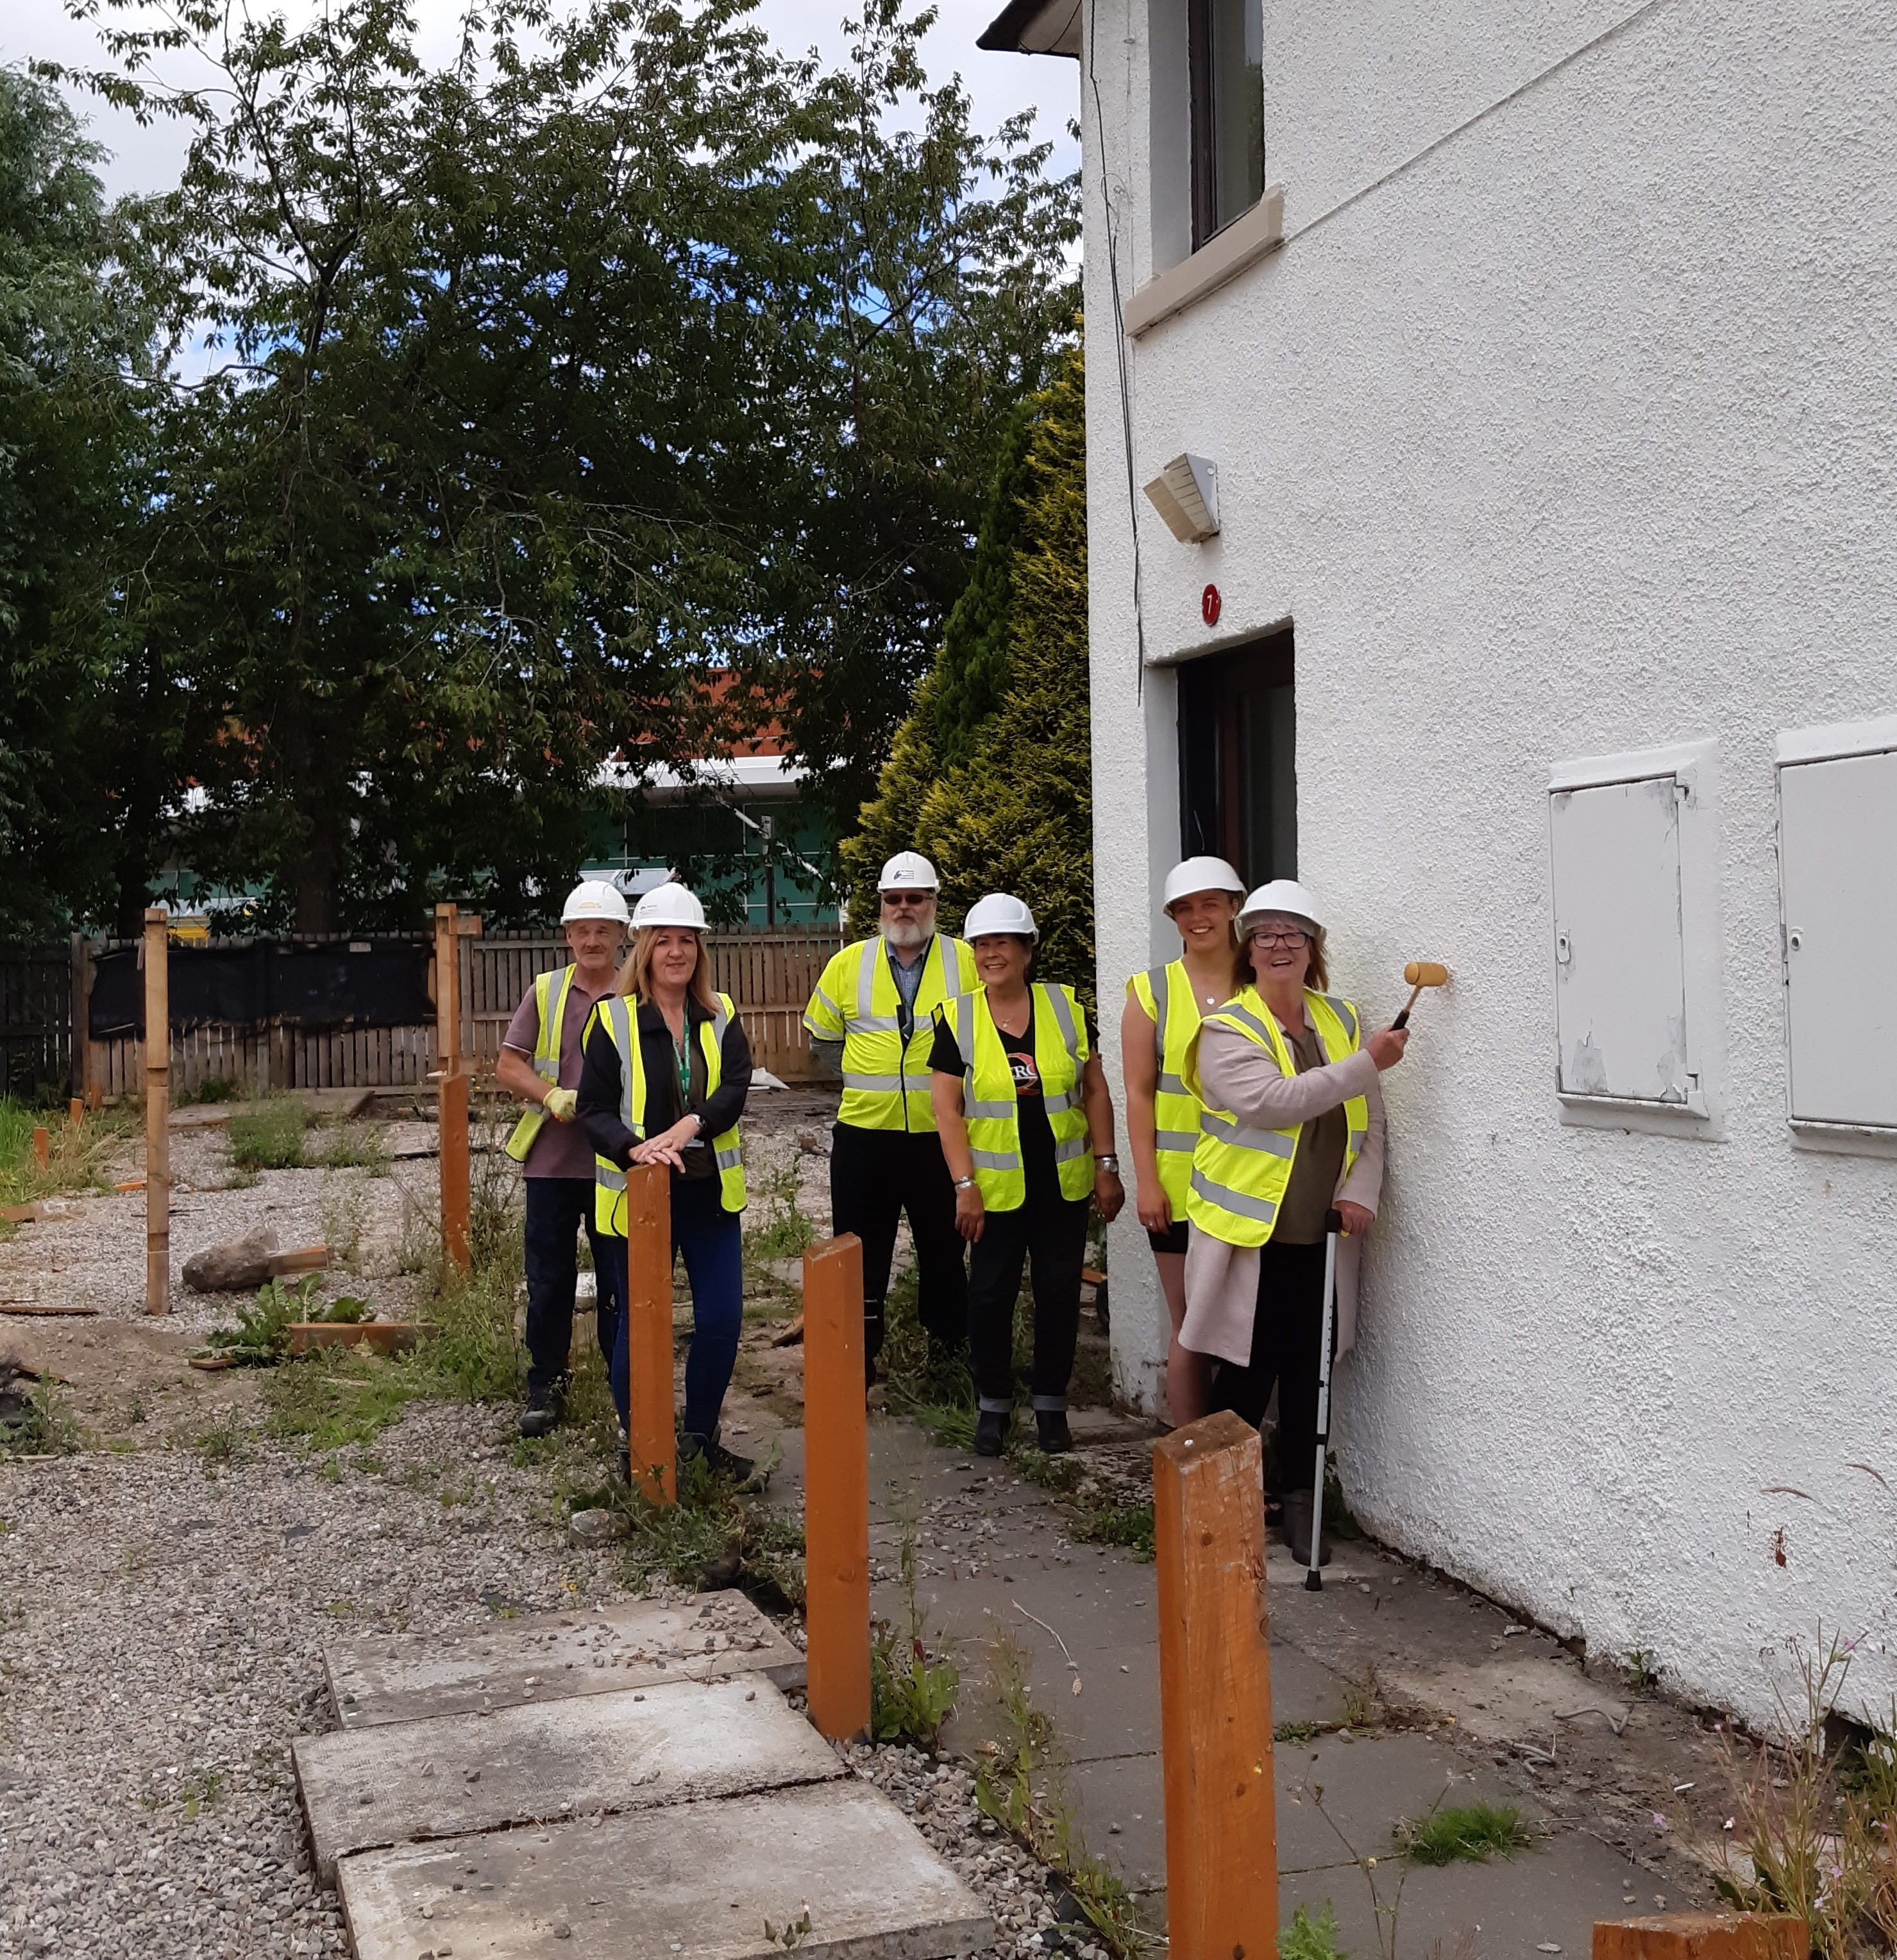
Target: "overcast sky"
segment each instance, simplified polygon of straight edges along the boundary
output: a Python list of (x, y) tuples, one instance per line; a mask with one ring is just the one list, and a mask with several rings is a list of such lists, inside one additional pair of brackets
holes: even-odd
[[(1055, 164), (1063, 170), (1074, 167), (1077, 158), (1065, 126), (1077, 110), (1077, 65), (1068, 59), (984, 52), (975, 47), (976, 37), (1004, 0), (941, 0), (939, 19), (923, 46), (931, 81), (960, 70), (971, 93), (977, 128), (990, 132), (1006, 116), (1026, 106), (1037, 108), (1036, 129), (1056, 143)], [(102, 173), (110, 192), (159, 190), (176, 180), (185, 140), (176, 123), (141, 129), (130, 117), (90, 100), (80, 106), (90, 120), (92, 135), (113, 153)], [(0, 21), (0, 63), (39, 57), (85, 64), (98, 60), (97, 45), (90, 29), (68, 18), (60, 0), (11, 0)], [(814, 46), (829, 63), (840, 60), (844, 43), (838, 26), (848, 0), (761, 0), (760, 17), (778, 45), (800, 52)], [(445, 56), (452, 48), (463, 0), (415, 0), (426, 56)], [(258, 13), (266, 11), (268, 0), (253, 0)]]

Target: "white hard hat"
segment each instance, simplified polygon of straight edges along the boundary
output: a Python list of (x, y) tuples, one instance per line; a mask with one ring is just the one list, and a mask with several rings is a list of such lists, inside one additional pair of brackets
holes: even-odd
[(1237, 921), (1241, 936), (1249, 933), (1256, 918), (1266, 915), (1278, 914), (1301, 918), (1316, 926), (1322, 925), (1316, 902), (1311, 892), (1303, 885), (1292, 880), (1275, 880), (1253, 890), (1246, 899)]
[(640, 897), (632, 917), (635, 928), (683, 927), (704, 931), (708, 925), (703, 907), (699, 898), (683, 884), (668, 881)]
[(934, 892), (938, 889), (939, 881), (934, 867), (924, 855), (912, 851), (904, 851), (894, 854), (883, 864), (878, 883), (879, 891), (916, 890)]
[(629, 914), (624, 896), (615, 885), (605, 880), (589, 880), (581, 882), (568, 896), (561, 915), (562, 924), (581, 920), (606, 920), (623, 926), (629, 923)]
[(987, 934), (1011, 934), (1035, 940), (1039, 933), (1031, 911), (1023, 902), (1009, 894), (990, 894), (978, 900), (968, 912), (963, 924), (963, 937), (970, 940)]
[(1236, 870), (1227, 861), (1217, 857), (1202, 855), (1189, 858), (1174, 867), (1166, 877), (1163, 889), (1163, 908), (1169, 911), (1175, 901), (1193, 893), (1208, 891), (1224, 892), (1243, 898), (1246, 889)]

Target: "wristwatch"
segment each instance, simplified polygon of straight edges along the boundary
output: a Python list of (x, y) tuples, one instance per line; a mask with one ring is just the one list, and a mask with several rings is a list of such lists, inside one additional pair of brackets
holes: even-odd
[(976, 1181), (972, 1175), (953, 1179), (953, 1188), (958, 1191), (975, 1188)]
[(1118, 1176), (1119, 1170), (1119, 1160), (1116, 1153), (1109, 1153), (1100, 1155), (1097, 1157), (1097, 1169)]

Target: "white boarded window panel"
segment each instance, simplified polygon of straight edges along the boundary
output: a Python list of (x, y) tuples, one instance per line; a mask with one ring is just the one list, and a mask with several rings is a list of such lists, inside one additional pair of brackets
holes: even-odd
[(1781, 889), (1784, 909), (1791, 1119), (1795, 1122), (1897, 1130), (1897, 754), (1888, 751), (1781, 765), (1779, 772)]
[(1561, 1093), (1683, 1108), (1697, 1084), (1688, 1072), (1687, 994), (1681, 870), (1679, 793), (1674, 774), (1552, 793), (1550, 809)]

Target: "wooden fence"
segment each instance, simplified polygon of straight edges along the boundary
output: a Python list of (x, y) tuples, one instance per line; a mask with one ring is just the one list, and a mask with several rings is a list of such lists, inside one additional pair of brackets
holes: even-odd
[[(273, 1089), (424, 1087), (436, 1064), (434, 1024), (325, 1029), (279, 1022), (253, 1027), (213, 1023), (171, 1031), (173, 1093), (189, 1099), (211, 1082), (234, 1080), (246, 1095)], [(17, 1092), (98, 1089), (107, 1099), (140, 1093), (144, 1042), (133, 1033), (95, 1041), (87, 1036), (85, 1008), (92, 948), (79, 941), (74, 947), (0, 952), (0, 1053)], [(788, 1081), (813, 1080), (816, 1074), (801, 1013), (824, 965), (843, 942), (836, 928), (737, 928), (711, 936), (715, 985), (735, 1000), (757, 1064)], [(508, 1021), (539, 972), (565, 963), (564, 940), (543, 934), (482, 935), (479, 918), (469, 918), (460, 942), (462, 1052), (482, 1074), (492, 1071)]]

